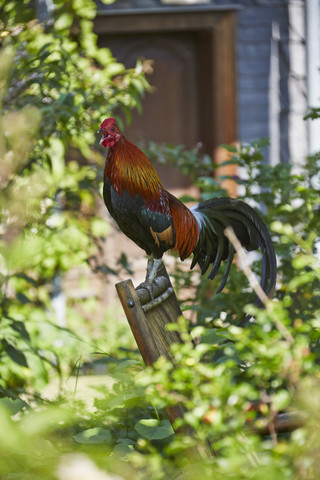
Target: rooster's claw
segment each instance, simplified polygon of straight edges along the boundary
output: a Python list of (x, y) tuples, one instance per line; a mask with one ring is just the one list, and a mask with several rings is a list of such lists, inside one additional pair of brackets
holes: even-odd
[(153, 302), (154, 298), (152, 290), (152, 285), (145, 281), (138, 285), (137, 290), (139, 289), (143, 289), (147, 290)]

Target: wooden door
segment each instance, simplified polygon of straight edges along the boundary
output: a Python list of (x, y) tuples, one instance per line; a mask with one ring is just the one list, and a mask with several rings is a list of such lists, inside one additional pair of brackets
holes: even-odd
[[(126, 136), (134, 142), (142, 146), (147, 146), (150, 140), (164, 144), (183, 145), (189, 149), (195, 147), (197, 143), (204, 141), (199, 130), (200, 120), (200, 98), (199, 57), (198, 53), (199, 45), (199, 36), (195, 33), (181, 32), (183, 33), (153, 33), (149, 34), (112, 36), (103, 38), (103, 43), (110, 48), (114, 56), (128, 68), (134, 67), (138, 58), (151, 59), (151, 72), (148, 79), (152, 86), (152, 92), (147, 92), (142, 102), (143, 113), (141, 114), (134, 110), (131, 124), (126, 127)], [(178, 172), (159, 167), (160, 176), (165, 175), (165, 183), (168, 188), (188, 186), (188, 180)]]
[(195, 93), (197, 89), (197, 55), (196, 42), (191, 34), (169, 34), (165, 35), (157, 34), (145, 35), (137, 37), (130, 36), (122, 40), (122, 46), (114, 51), (118, 59), (128, 67), (134, 67), (137, 58), (152, 59), (152, 72), (148, 77), (153, 89), (153, 93), (147, 93), (143, 102), (143, 115), (134, 112), (133, 121), (128, 131), (134, 140), (142, 142), (150, 140), (158, 142), (176, 144), (182, 144), (191, 149), (198, 140), (197, 126), (198, 122), (198, 97)]

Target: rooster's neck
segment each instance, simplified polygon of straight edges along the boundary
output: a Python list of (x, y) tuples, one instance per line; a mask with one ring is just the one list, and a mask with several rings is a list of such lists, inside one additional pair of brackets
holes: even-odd
[(143, 197), (148, 201), (153, 203), (156, 199), (160, 199), (160, 195), (163, 190), (161, 181), (154, 167), (144, 153), (136, 146), (122, 136), (114, 147), (109, 149), (106, 161), (104, 176), (108, 178), (112, 186), (120, 196), (125, 189), (131, 196), (138, 195)]

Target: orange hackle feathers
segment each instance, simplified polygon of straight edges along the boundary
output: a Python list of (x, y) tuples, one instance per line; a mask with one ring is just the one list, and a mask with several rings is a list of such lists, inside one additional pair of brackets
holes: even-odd
[(168, 192), (166, 192), (169, 197), (170, 210), (172, 215), (176, 238), (174, 249), (179, 252), (179, 257), (183, 260), (190, 256), (194, 250), (199, 238), (199, 230), (197, 222), (191, 211), (181, 202)]
[(150, 226), (150, 232), (157, 246), (163, 241), (168, 247), (172, 246), (179, 254), (182, 260), (191, 255), (198, 241), (199, 235), (197, 222), (194, 216), (191, 212), (185, 205), (164, 189), (161, 181), (155, 169), (148, 158), (139, 148), (122, 136), (113, 149), (109, 149), (104, 174), (104, 178), (108, 177), (117, 193), (121, 196), (123, 191), (127, 192), (133, 197), (137, 195), (144, 198), (146, 207), (152, 212), (160, 213), (172, 218), (174, 224), (161, 232), (156, 232)]
[(143, 196), (147, 201), (154, 202), (155, 200), (159, 201), (160, 196), (160, 192), (163, 188), (161, 181), (155, 169), (150, 161), (142, 151), (123, 136), (118, 142), (113, 150), (110, 149), (108, 153), (108, 161), (105, 168), (104, 177), (108, 176), (117, 192), (120, 196), (123, 190), (127, 191), (131, 196), (138, 195)]

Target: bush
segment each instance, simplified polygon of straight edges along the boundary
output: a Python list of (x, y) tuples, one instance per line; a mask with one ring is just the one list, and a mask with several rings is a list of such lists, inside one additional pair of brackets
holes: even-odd
[[(178, 329), (185, 343), (172, 346), (174, 366), (161, 357), (152, 369), (143, 367), (139, 353), (129, 347), (133, 338), (111, 318), (105, 341), (93, 342), (75, 304), (68, 305), (68, 317), (74, 327), (69, 329), (57, 324), (52, 302), (63, 273), (76, 265), (92, 268), (104, 275), (118, 275), (99, 261), (99, 249), (107, 234), (108, 225), (96, 215), (97, 192), (101, 181), (102, 159), (92, 147), (95, 143), (94, 133), (101, 119), (119, 107), (127, 111), (139, 104), (139, 96), (147, 86), (141, 63), (129, 71), (115, 61), (108, 50), (98, 48), (91, 28), (96, 6), (91, 1), (57, 2), (47, 24), (36, 23), (29, 2), (2, 2), (0, 96), (3, 115), (0, 125), (1, 238), (0, 243), (1, 274), (0, 439), (0, 476), (5, 479), (20, 478), (32, 479), (109, 478), (165, 479), (172, 478), (264, 479), (268, 478), (315, 479), (319, 477), (318, 449), (319, 349), (320, 315), (319, 290), (319, 155), (308, 158), (302, 172), (294, 173), (289, 165), (280, 164), (274, 167), (265, 164), (261, 151), (265, 141), (242, 146), (238, 149), (228, 146), (230, 161), (239, 165), (241, 198), (259, 207), (273, 235), (279, 266), (278, 287), (275, 300), (269, 302), (265, 309), (257, 310), (250, 302), (255, 301), (243, 274), (235, 264), (226, 288), (218, 297), (214, 295), (219, 279), (209, 282), (193, 273), (187, 274), (178, 262), (174, 273), (175, 287), (190, 286), (184, 308), (195, 312), (196, 322), (190, 326), (183, 318), (170, 328)], [(98, 385), (86, 399), (58, 390), (51, 401), (39, 393), (55, 371), (62, 379), (71, 374), (71, 367), (80, 364), (81, 353), (100, 349), (111, 338), (112, 342), (104, 360), (108, 367), (108, 385)], [(170, 162), (189, 175), (200, 188), (201, 198), (223, 194), (211, 160), (197, 149), (188, 153), (181, 147), (150, 144), (149, 154), (155, 161)], [(304, 425), (290, 434), (277, 434), (274, 427), (275, 416), (280, 412), (293, 410), (300, 414)], [(185, 417), (176, 421), (174, 434), (165, 414), (167, 408), (178, 403), (186, 409)], [(245, 311), (254, 315), (255, 323), (242, 330), (234, 325)], [(120, 256), (118, 268), (128, 268), (125, 256)], [(95, 301), (89, 300), (84, 307), (93, 310)], [(254, 259), (253, 269), (259, 273), (259, 261)]]

